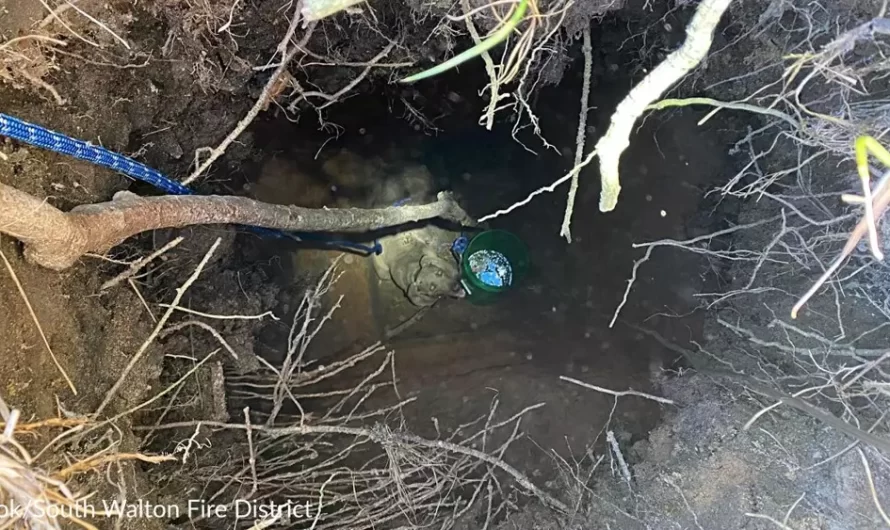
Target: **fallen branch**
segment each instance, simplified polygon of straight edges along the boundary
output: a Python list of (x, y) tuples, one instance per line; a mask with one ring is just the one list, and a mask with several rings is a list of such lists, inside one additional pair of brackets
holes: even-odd
[(79, 206), (66, 213), (37, 198), (0, 183), (0, 231), (18, 239), (25, 244), (25, 256), (29, 261), (54, 270), (61, 270), (71, 266), (86, 253), (104, 253), (134, 235), (147, 231), (165, 228), (177, 228), (199, 224), (238, 224), (290, 231), (313, 232), (366, 232), (434, 218), (438, 218), (468, 226), (475, 224), (448, 193), (442, 192), (433, 203), (376, 209), (314, 209), (270, 204), (242, 197), (226, 196), (174, 196), (140, 197), (128, 192), (119, 192), (111, 202)]
[(600, 211), (605, 212), (615, 209), (620, 191), (619, 172), (619, 161), (622, 154), (629, 145), (631, 132), (634, 124), (652, 102), (656, 100), (674, 84), (702, 61), (710, 48), (713, 38), (714, 31), (731, 0), (703, 0), (699, 6), (687, 29), (687, 39), (681, 47), (672, 53), (636, 86), (631, 91), (622, 101), (612, 115), (609, 129), (596, 145), (596, 150), (599, 154), (602, 189), (600, 199)]

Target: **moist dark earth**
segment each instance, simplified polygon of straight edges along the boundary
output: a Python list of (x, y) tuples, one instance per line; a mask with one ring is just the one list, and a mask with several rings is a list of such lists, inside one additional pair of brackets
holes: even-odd
[[(533, 270), (523, 284), (492, 306), (475, 306), (461, 300), (443, 300), (402, 332), (386, 335), (417, 313), (396, 288), (377, 279), (367, 258), (350, 254), (340, 261), (341, 276), (325, 300), (328, 308), (341, 294), (344, 301), (311, 346), (310, 357), (325, 364), (381, 339), (393, 352), (401, 397), (415, 398), (403, 411), (406, 430), (432, 440), (488, 413), (496, 398), (503, 418), (541, 403), (521, 421), (522, 434), (503, 459), (576, 510), (562, 517), (528, 499), (490, 523), (480, 511), (456, 523), (458, 527), (540, 528), (867, 529), (883, 527), (855, 451), (821, 464), (852, 441), (806, 415), (783, 407), (744, 431), (745, 422), (770, 401), (710, 372), (710, 359), (740, 367), (751, 360), (751, 344), (716, 324), (717, 312), (703, 306), (700, 294), (736, 288), (746, 280), (741, 266), (661, 246), (639, 268), (625, 304), (626, 283), (645, 250), (632, 245), (664, 239), (687, 240), (777, 213), (766, 206), (705, 193), (727, 181), (744, 161), (729, 149), (759, 118), (742, 113), (728, 113), (698, 124), (708, 111), (696, 107), (649, 115), (639, 125), (622, 160), (622, 195), (616, 212), (600, 214), (598, 175), (593, 165), (582, 171), (571, 244), (560, 236), (566, 188), (539, 196), (527, 205), (488, 224), (520, 235), (532, 251)], [(339, 253), (261, 238), (232, 227), (195, 227), (140, 235), (111, 251), (115, 261), (146, 255), (179, 234), (187, 241), (134, 281), (103, 291), (100, 285), (125, 269), (120, 263), (92, 255), (61, 274), (26, 263), (17, 242), (3, 235), (0, 246), (8, 265), (0, 273), (0, 396), (31, 421), (88, 414), (100, 404), (167, 304), (217, 236), (224, 242), (182, 306), (215, 314), (258, 314), (272, 310), (282, 321), (222, 322), (217, 329), (241, 355), (195, 376), (205, 420), (221, 411), (226, 398), (214, 393), (213, 374), (254, 368), (253, 354), (275, 362), (286, 342), (290, 319), (303, 293)], [(407, 88), (392, 84), (394, 68), (377, 68), (344, 99), (318, 115), (311, 107), (288, 114), (284, 98), (265, 109), (196, 186), (201, 192), (250, 196), (269, 202), (316, 207), (348, 205), (353, 198), (337, 192), (322, 169), (325, 161), (344, 148), (371, 166), (423, 167), (476, 218), (508, 206), (564, 174), (573, 164), (583, 69), (579, 43), (567, 38), (533, 101), (548, 148), (527, 128), (514, 140), (511, 121), (502, 118), (490, 132), (477, 122), (485, 103), (477, 94), (488, 78), (479, 60), (423, 86)], [(62, 53), (29, 49), (29, 71), (46, 85), (0, 74), (0, 111), (137, 158), (177, 179), (190, 173), (196, 150), (217, 144), (251, 108), (266, 80), (265, 65), (288, 26), (287, 10), (273, 2), (205, 6), (175, 1), (147, 4), (78, 2), (129, 43), (129, 51), (84, 18), (71, 17), (72, 28), (99, 45), (94, 47), (55, 28), (69, 44)], [(681, 41), (695, 1), (654, 6), (639, 1), (587, 13), (572, 10), (565, 27), (593, 24), (594, 78), (586, 135), (588, 147), (607, 129), (611, 112), (631, 87)], [(108, 200), (119, 189), (152, 195), (156, 190), (105, 169), (6, 139), (0, 145), (0, 182), (41, 197), (61, 209)], [(334, 17), (308, 45), (344, 62), (368, 61), (397, 29), (407, 34), (388, 62), (436, 61), (469, 41), (428, 36), (445, 8), (381, 2), (378, 34), (347, 14)], [(760, 32), (761, 15), (782, 2), (734, 2), (714, 41), (715, 55), (674, 94), (734, 99), (759, 87), (758, 77), (717, 85), (777, 56), (769, 46), (782, 24)], [(173, 357), (215, 350), (216, 340), (197, 331), (155, 341), (107, 413), (123, 413), (154, 395), (182, 373)], [(27, 33), (49, 14), (41, 2), (0, 0), (0, 43)], [(770, 319), (768, 305), (788, 305), (781, 297), (730, 303), (719, 314), (762, 324)], [(300, 70), (326, 92), (357, 76), (356, 66), (309, 65)], [(152, 466), (123, 464), (115, 473), (138, 495), (160, 496)], [(848, 2), (826, 8), (846, 28), (876, 15), (881, 2)], [(131, 426), (155, 419), (153, 408), (134, 415), (122, 427), (118, 452), (139, 451), (147, 442)], [(639, 396), (614, 396), (565, 381), (562, 376), (616, 391), (631, 389), (673, 400), (670, 406)], [(874, 327), (863, 304), (850, 300), (851, 337)], [(758, 246), (768, 234), (747, 233), (717, 241), (718, 246)], [(890, 501), (887, 464), (880, 459), (874, 483), (878, 499)], [(76, 485), (103, 494), (113, 490), (100, 473), (80, 477)], [(606, 432), (612, 432), (633, 477), (627, 484)], [(41, 337), (41, 331), (78, 393), (63, 380)], [(431, 128), (409, 111), (408, 101), (437, 119)], [(793, 276), (782, 289), (804, 291), (812, 278)], [(164, 521), (125, 521), (124, 527), (163, 527)], [(802, 5), (795, 4), (781, 23), (796, 24)], [(568, 477), (558, 458), (577, 464), (577, 477)], [(38, 449), (49, 434), (28, 441)], [(217, 31), (232, 16), (231, 32)], [(713, 357), (680, 354), (707, 350)], [(750, 514), (770, 515), (782, 525)]]

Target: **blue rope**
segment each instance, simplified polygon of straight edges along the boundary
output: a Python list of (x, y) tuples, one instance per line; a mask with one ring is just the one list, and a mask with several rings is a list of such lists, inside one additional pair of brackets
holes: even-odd
[[(132, 159), (83, 141), (72, 138), (31, 123), (26, 122), (0, 112), (0, 134), (33, 146), (64, 154), (111, 169), (151, 185), (169, 194), (178, 195), (188, 195), (195, 194), (192, 190), (176, 181), (169, 179), (161, 173)], [(315, 241), (329, 246), (353, 249), (369, 253), (379, 254), (383, 251), (379, 243), (370, 246), (348, 241), (328, 240), (319, 234), (303, 233), (291, 233), (259, 227), (248, 227), (256, 233), (277, 238), (286, 238), (298, 241)]]

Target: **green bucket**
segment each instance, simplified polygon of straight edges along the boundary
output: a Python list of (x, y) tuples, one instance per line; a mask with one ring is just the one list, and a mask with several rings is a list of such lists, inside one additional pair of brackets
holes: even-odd
[(461, 279), (469, 301), (479, 304), (486, 304), (494, 301), (503, 293), (517, 286), (529, 269), (530, 261), (528, 248), (515, 234), (502, 230), (490, 230), (478, 234), (470, 241), (461, 256)]

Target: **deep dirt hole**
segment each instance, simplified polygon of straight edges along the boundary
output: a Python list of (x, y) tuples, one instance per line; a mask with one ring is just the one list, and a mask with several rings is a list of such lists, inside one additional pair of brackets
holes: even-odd
[[(400, 412), (367, 416), (429, 439), (448, 439), (497, 407), (498, 417), (507, 417), (535, 404), (544, 405), (521, 419), (521, 436), (502, 458), (550, 492), (566, 493), (565, 467), (603, 460), (582, 485), (603, 502), (578, 511), (585, 528), (759, 528), (747, 512), (782, 514), (799, 501), (798, 485), (808, 494), (793, 528), (853, 528), (842, 515), (855, 511), (862, 529), (874, 529), (872, 498), (859, 506), (859, 462), (820, 467), (828, 455), (843, 455), (848, 441), (801, 415), (787, 414), (758, 432), (740, 434), (739, 426), (770, 401), (699, 375), (669, 346), (711, 345), (716, 363), (786, 376), (795, 367), (785, 351), (763, 363), (758, 349), (717, 328), (702, 295), (734, 289), (751, 272), (715, 258), (658, 247), (642, 267), (615, 327), (608, 324), (622, 300), (632, 267), (646, 252), (632, 244), (663, 239), (687, 240), (778, 212), (705, 193), (724, 184), (740, 163), (726, 154), (754, 120), (750, 115), (723, 113), (700, 126), (706, 110), (690, 108), (646, 114), (622, 160), (622, 194), (616, 212), (600, 215), (598, 175), (593, 164), (582, 172), (571, 245), (558, 236), (566, 200), (562, 187), (489, 224), (518, 234), (532, 250), (533, 271), (521, 286), (490, 307), (447, 298), (390, 340), (399, 393), (360, 398), (365, 408), (388, 407), (394, 399), (412, 399)], [(21, 258), (19, 246), (4, 236), (1, 245), (51, 343), (81, 391), (68, 396), (14, 282), (0, 270), (0, 366), (2, 398), (36, 418), (75, 417), (94, 411), (181, 284), (217, 235), (226, 242), (183, 302), (189, 310), (220, 314), (275, 312), (282, 320), (212, 321), (240, 360), (222, 359), (172, 396), (132, 415), (114, 443), (117, 452), (170, 451), (184, 461), (159, 468), (144, 464), (113, 470), (132, 495), (182, 502), (180, 488), (215, 487), (245, 470), (245, 438), (240, 430), (224, 431), (215, 439), (195, 427), (151, 431), (155, 423), (196, 420), (242, 421), (244, 404), (252, 405), (258, 426), (269, 410), (242, 372), (254, 353), (278, 367), (287, 348), (290, 319), (304, 294), (337, 254), (222, 227), (198, 227), (145, 234), (120, 246), (114, 258), (140, 256), (181, 234), (187, 241), (128, 286), (105, 292), (99, 286), (123, 266), (91, 257), (62, 274), (35, 268)], [(390, 82), (405, 72), (371, 74), (349, 96), (318, 115), (310, 106), (288, 116), (271, 104), (199, 184), (201, 191), (250, 196), (269, 202), (317, 207), (359, 204), (364, 198), (330, 176), (324, 165), (343, 151), (377, 173), (430, 175), (435, 189), (451, 189), (474, 217), (506, 207), (563, 174), (573, 165), (582, 71), (578, 42), (568, 48), (560, 82), (537, 91), (532, 102), (550, 150), (525, 126), (512, 138), (512, 123), (501, 118), (491, 132), (479, 125), (486, 75), (479, 60), (409, 89)], [(187, 174), (194, 150), (216, 144), (254, 102), (268, 70), (251, 70), (250, 64), (262, 65), (287, 25), (276, 4), (245, 4), (248, 15), (237, 27), (258, 30), (230, 40), (204, 32), (201, 6), (174, 3), (134, 8), (145, 23), (125, 34), (142, 53), (138, 68), (62, 55), (47, 76), (72, 102), (64, 109), (3, 84), (0, 90), (3, 111), (134, 156), (176, 178)], [(652, 10), (641, 0), (593, 22), (594, 73), (587, 134), (588, 149), (605, 128), (616, 104), (643, 75), (681, 41), (691, 1)], [(378, 281), (368, 258), (351, 255), (340, 261), (341, 276), (323, 302), (326, 311), (341, 294), (343, 303), (313, 342), (305, 360), (314, 367), (335, 365), (410, 319), (417, 311), (393, 285)], [(0, 181), (66, 208), (105, 200), (121, 188), (147, 194), (156, 190), (95, 167), (8, 141), (0, 145)], [(705, 83), (708, 95), (734, 100), (761, 81), (756, 75), (731, 87), (722, 81), (777, 55), (787, 26), (813, 21), (794, 12), (764, 30), (753, 3), (735, 9), (718, 33), (711, 65), (679, 91), (697, 94)], [(221, 344), (202, 329), (160, 339), (122, 389), (115, 413), (135, 407), (188, 374), (198, 358)], [(325, 25), (324, 43), (351, 61), (367, 60), (385, 39), (353, 19)], [(364, 365), (308, 394), (282, 413), (312, 426), (341, 386), (369, 375)], [(467, 39), (426, 39), (435, 22), (427, 17), (407, 42), (423, 65), (444, 54), (443, 43), (461, 48)], [(27, 27), (43, 10), (0, 0), (0, 33), (5, 39)], [(489, 526), (484, 509), (463, 522), (469, 528), (563, 528), (549, 519), (515, 521), (499, 513)], [(561, 375), (617, 391), (632, 389), (673, 398), (677, 406), (595, 392), (560, 380)], [(777, 313), (743, 298), (720, 315), (766, 325)], [(606, 444), (606, 431), (613, 431), (634, 476), (636, 490), (627, 495), (617, 456)], [(355, 67), (324, 67), (318, 83), (329, 92), (357, 74)], [(121, 493), (101, 472), (77, 483), (100, 497)], [(772, 235), (765, 232), (730, 240), (708, 238), (707, 249), (736, 248)], [(500, 490), (515, 515), (535, 500)], [(106, 6), (109, 24), (123, 32), (132, 19)], [(801, 291), (812, 269), (789, 286), (783, 269), (778, 291)], [(384, 23), (402, 23), (391, 2), (381, 3)], [(80, 439), (60, 450), (60, 461), (83, 453)], [(270, 466), (291, 446), (270, 451)], [(280, 466), (288, 473), (306, 469), (292, 462)], [(757, 7), (784, 8), (784, 2), (760, 2)], [(768, 266), (792, 267), (778, 256)], [(871, 329), (858, 321), (851, 335)], [(826, 181), (839, 182), (834, 164)], [(272, 497), (290, 495), (285, 483)], [(387, 500), (402, 511), (401, 496)], [(183, 450), (196, 452), (186, 464)]]
[[(526, 283), (493, 307), (477, 307), (462, 301), (444, 300), (429, 315), (386, 343), (397, 352), (397, 372), (403, 392), (418, 399), (407, 411), (413, 433), (436, 436), (430, 417), (445, 425), (457, 425), (486, 414), (492, 400), (499, 396), (508, 414), (537, 403), (547, 403), (544, 413), (523, 423), (528, 438), (507, 459), (550, 481), (557, 472), (544, 448), (552, 448), (567, 458), (603, 448), (605, 430), (616, 430), (628, 446), (645, 439), (660, 420), (661, 406), (648, 400), (618, 400), (559, 381), (561, 374), (609, 388), (652, 391), (654, 375), (684, 368), (684, 361), (634, 326), (646, 321), (645, 327), (680, 345), (703, 340), (703, 320), (695, 294), (709, 291), (721, 272), (707, 274), (694, 256), (656, 251), (647, 271), (636, 282), (634, 298), (612, 330), (607, 326), (624, 293), (631, 265), (644, 254), (631, 244), (665, 238), (685, 239), (726, 227), (734, 216), (732, 205), (701, 202), (703, 192), (715, 186), (728, 159), (718, 148), (720, 130), (697, 126), (694, 112), (651, 118), (642, 126), (625, 158), (623, 202), (615, 213), (603, 215), (597, 211), (598, 187), (594, 168), (581, 173), (584, 183), (573, 220), (576, 236), (570, 245), (557, 234), (565, 206), (565, 189), (540, 197), (524, 208), (489, 224), (516, 233), (531, 247), (534, 271)], [(421, 98), (442, 102), (443, 114), (431, 130), (394, 112), (399, 103), (384, 85), (346, 100), (327, 114), (324, 128), (309, 114), (295, 123), (282, 116), (259, 120), (251, 130), (262, 159), (241, 167), (231, 178), (265, 201), (319, 206), (351, 203), (357, 199), (326, 176), (322, 166), (342, 148), (369, 162), (383, 158), (390, 164), (427, 167), (438, 189), (454, 190), (471, 215), (479, 217), (520, 200), (573, 166), (575, 130), (565, 125), (577, 122), (583, 67), (578, 48), (561, 84), (543, 89), (535, 104), (552, 148), (545, 148), (529, 130), (511, 138), (511, 123), (500, 123), (490, 132), (476, 123), (483, 107), (472, 94), (487, 79), (482, 68), (471, 64), (441, 79)], [(375, 278), (369, 258), (351, 258), (333, 296), (345, 295), (343, 305), (312, 351), (327, 363), (348, 345), (382, 339), (381, 333), (409, 319), (417, 309), (407, 303), (403, 294)], [(277, 270), (275, 280), (283, 290), (293, 289), (296, 277), (323, 272), (331, 253), (308, 256), (306, 250), (245, 235), (240, 252)], [(631, 52), (598, 55), (587, 137), (592, 138), (607, 127), (610, 113), (635, 79), (614, 66), (631, 61)], [(286, 326), (277, 323), (260, 334), (261, 350), (278, 359), (287, 339)], [(604, 42), (623, 41), (627, 27), (609, 27), (616, 32), (599, 36)]]

